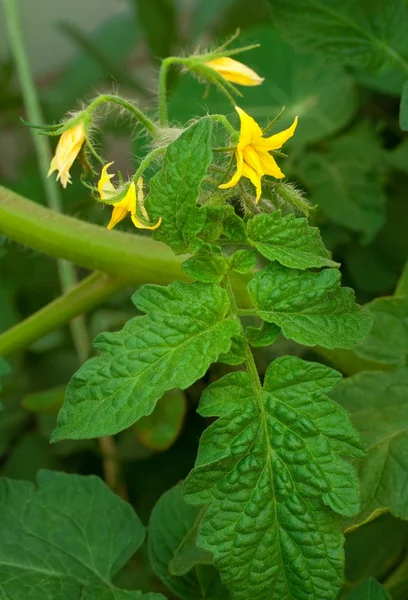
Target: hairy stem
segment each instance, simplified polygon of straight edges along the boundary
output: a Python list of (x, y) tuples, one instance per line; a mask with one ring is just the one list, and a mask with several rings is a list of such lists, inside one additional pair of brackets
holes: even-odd
[(154, 138), (158, 133), (158, 127), (139, 109), (132, 103), (119, 96), (111, 94), (102, 94), (90, 103), (86, 110), (88, 112), (93, 112), (101, 105), (105, 103), (113, 103), (118, 105), (130, 112)]
[[(42, 112), (30, 68), (27, 54), (24, 45), (17, 0), (5, 0), (4, 5), (6, 21), (9, 37), (11, 51), (16, 65), (27, 115), (29, 120), (40, 125), (43, 121)], [(38, 162), (40, 174), (48, 206), (57, 212), (63, 212), (63, 205), (58, 185), (56, 181), (47, 177), (51, 156), (49, 140), (46, 136), (32, 136)], [(75, 347), (80, 361), (86, 359), (90, 348), (90, 343), (84, 318), (79, 315), (70, 323), (71, 331)], [(75, 266), (63, 260), (58, 260), (58, 267), (59, 278), (62, 291), (67, 292), (77, 281)]]
[(160, 126), (164, 127), (168, 126), (167, 94), (167, 81), (169, 68), (174, 64), (186, 64), (186, 60), (182, 58), (178, 57), (167, 57), (162, 61), (160, 70), (159, 75), (159, 87), (158, 91), (159, 99), (159, 116)]

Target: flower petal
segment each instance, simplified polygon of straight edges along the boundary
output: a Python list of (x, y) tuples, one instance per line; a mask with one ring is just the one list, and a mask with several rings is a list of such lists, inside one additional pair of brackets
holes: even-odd
[(219, 185), (219, 189), (226, 189), (236, 186), (242, 176), (243, 163), (244, 163), (243, 153), (239, 146), (238, 146), (235, 152), (237, 163), (237, 169), (232, 177), (229, 182)]
[(298, 117), (296, 117), (294, 121), (290, 127), (283, 131), (279, 133), (273, 135), (267, 138), (264, 138), (257, 143), (260, 147), (270, 150), (276, 150), (282, 147), (283, 144), (291, 137), (292, 137), (296, 129), (298, 122)]
[(241, 124), (239, 144), (242, 147), (248, 144), (257, 143), (262, 137), (262, 131), (260, 127), (252, 117), (250, 116), (243, 110), (236, 105), (235, 108), (239, 115)]
[(114, 175), (107, 172), (108, 168), (114, 163), (110, 162), (105, 165), (102, 169), (101, 173), (100, 178), (97, 185), (101, 200), (110, 199), (115, 192), (115, 188), (110, 180), (112, 179)]
[(242, 63), (229, 57), (221, 57), (208, 61), (204, 64), (213, 69), (228, 81), (245, 86), (256, 86), (261, 84), (264, 80), (254, 71)]
[(58, 170), (57, 180), (60, 180), (64, 188), (70, 180), (69, 170), (80, 151), (86, 137), (84, 126), (82, 121), (75, 126), (62, 133), (57, 146), (54, 157), (53, 157), (48, 174), (49, 175), (56, 170)]
[(258, 155), (262, 166), (263, 172), (268, 175), (270, 175), (278, 179), (284, 178), (284, 175), (277, 164), (274, 158), (266, 152), (260, 152)]
[(124, 206), (120, 206), (120, 203), (116, 204), (118, 205), (114, 205), (110, 222), (107, 226), (107, 229), (110, 230), (114, 227), (121, 221), (125, 218), (128, 213), (128, 211)]
[(261, 176), (251, 167), (246, 163), (244, 163), (243, 167), (243, 171), (242, 175), (248, 178), (252, 182), (256, 189), (256, 202), (258, 202), (260, 198), (262, 190), (261, 187)]
[(141, 229), (154, 230), (158, 228), (161, 224), (162, 222), (162, 218), (160, 217), (157, 223), (153, 226), (147, 225), (141, 222), (137, 216), (133, 215), (131, 217), (132, 221), (137, 228)]

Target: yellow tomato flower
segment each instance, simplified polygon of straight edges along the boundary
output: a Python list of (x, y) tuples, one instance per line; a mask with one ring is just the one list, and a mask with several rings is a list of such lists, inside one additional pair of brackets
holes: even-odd
[(207, 66), (213, 69), (225, 79), (230, 82), (245, 86), (256, 86), (262, 84), (265, 78), (261, 78), (258, 74), (248, 67), (240, 62), (228, 57), (220, 57), (203, 63)]
[[(144, 217), (148, 220), (149, 218), (143, 204), (144, 197), (143, 192), (143, 179), (139, 177), (138, 184), (138, 195), (136, 195), (136, 187), (134, 182), (132, 181), (124, 198), (118, 202), (114, 203), (111, 219), (107, 227), (110, 230), (130, 213), (132, 221), (137, 228), (144, 229), (155, 230), (160, 226), (162, 219), (160, 218), (156, 224), (152, 226), (142, 223), (137, 216), (136, 208), (138, 199), (140, 202), (141, 210)], [(98, 182), (98, 191), (102, 200), (109, 200), (117, 194), (117, 191), (111, 181), (110, 181), (114, 175), (107, 172), (108, 168), (114, 163), (112, 162), (105, 165), (102, 169), (100, 178)]]
[(259, 201), (261, 194), (261, 179), (263, 175), (270, 175), (278, 179), (284, 178), (284, 175), (268, 151), (280, 149), (285, 142), (293, 135), (297, 125), (298, 117), (296, 117), (293, 123), (288, 129), (267, 138), (263, 137), (263, 133), (256, 121), (241, 109), (235, 106), (240, 118), (241, 125), (239, 142), (235, 151), (237, 166), (237, 170), (229, 182), (221, 185), (218, 187), (225, 189), (235, 186), (239, 181), (242, 176), (248, 178), (254, 185), (256, 189), (256, 202)]
[(48, 177), (56, 170), (58, 171), (57, 180), (60, 180), (63, 187), (66, 188), (67, 183), (71, 183), (71, 178), (69, 171), (74, 161), (79, 153), (86, 138), (84, 127), (82, 121), (75, 126), (68, 130), (63, 132), (58, 143), (55, 154), (51, 162)]

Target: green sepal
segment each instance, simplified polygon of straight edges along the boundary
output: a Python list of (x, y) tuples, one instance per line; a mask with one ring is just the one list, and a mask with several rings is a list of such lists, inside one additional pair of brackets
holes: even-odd
[(280, 326), (285, 336), (307, 346), (320, 345), (327, 348), (352, 348), (366, 336), (371, 328), (373, 320), (371, 314), (367, 309), (356, 304), (354, 292), (351, 288), (342, 288), (340, 284), (341, 273), (336, 269), (328, 269), (318, 272), (312, 272), (287, 268), (277, 263), (273, 263), (261, 271), (257, 272), (248, 285), (249, 293), (253, 304), (257, 309), (257, 314), (266, 321)]
[(243, 274), (250, 272), (255, 266), (257, 261), (257, 255), (256, 251), (249, 249), (244, 249), (236, 251), (230, 258), (231, 262), (231, 269), (240, 273)]
[(195, 467), (184, 483), (185, 498), (192, 504), (209, 505), (199, 527), (198, 546), (213, 553), (215, 566), (219, 569), (222, 579), (237, 600), (289, 600), (296, 598), (322, 600), (335, 598), (343, 579), (343, 538), (340, 518), (333, 514), (355, 515), (359, 508), (358, 481), (353, 467), (341, 457), (354, 458), (364, 456), (364, 447), (345, 410), (331, 400), (326, 394), (342, 379), (339, 373), (323, 365), (287, 356), (276, 360), (268, 367), (262, 389), (255, 384), (249, 373), (243, 371), (231, 373), (208, 387), (202, 397), (198, 412), (204, 417), (219, 417), (203, 432)]
[(95, 347), (103, 353), (87, 361), (75, 374), (68, 385), (64, 404), (58, 416), (57, 427), (51, 438), (53, 442), (68, 438), (73, 439), (91, 438), (114, 434), (128, 427), (144, 415), (149, 415), (166, 390), (174, 388), (184, 389), (203, 376), (212, 362), (216, 362), (220, 354), (228, 352), (231, 345), (231, 338), (240, 332), (239, 324), (233, 318), (226, 318), (230, 307), (227, 293), (218, 286), (199, 283), (189, 284), (176, 282), (168, 286), (145, 285), (134, 295), (133, 300), (138, 309), (148, 314), (129, 320), (120, 332), (99, 334), (95, 341)]
[(191, 243), (201, 231), (205, 223), (206, 215), (205, 209), (198, 206), (197, 201), (200, 194), (201, 185), (205, 177), (212, 158), (211, 136), (212, 130), (212, 121), (208, 118), (202, 118), (186, 130), (173, 142), (168, 146), (161, 170), (153, 177), (150, 183), (150, 191), (144, 204), (153, 222), (161, 217), (162, 221), (160, 227), (153, 232), (153, 238), (170, 246), (176, 254), (189, 253)]
[(246, 230), (249, 239), (260, 253), (271, 261), (277, 261), (287, 267), (301, 269), (327, 267), (338, 267), (338, 263), (331, 260), (331, 254), (325, 247), (318, 229), (310, 226), (306, 218), (299, 218), (292, 214), (283, 217), (279, 210), (269, 214), (258, 214), (246, 224)]
[(274, 343), (278, 337), (281, 330), (280, 327), (272, 323), (264, 321), (261, 327), (248, 326), (245, 333), (248, 341), (252, 347), (261, 347), (268, 346)]
[(223, 255), (207, 252), (202, 252), (192, 257), (182, 264), (183, 270), (192, 278), (203, 283), (219, 283), (225, 274), (229, 269), (229, 262)]

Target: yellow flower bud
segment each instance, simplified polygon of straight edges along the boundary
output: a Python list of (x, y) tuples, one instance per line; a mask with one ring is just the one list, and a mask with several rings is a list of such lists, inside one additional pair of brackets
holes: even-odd
[(240, 62), (228, 57), (220, 57), (203, 63), (207, 66), (213, 69), (226, 80), (232, 83), (245, 86), (256, 86), (262, 84), (265, 78), (261, 78), (258, 74), (248, 67)]
[(55, 171), (58, 170), (57, 181), (59, 180), (65, 189), (68, 183), (71, 183), (71, 177), (69, 171), (74, 161), (78, 155), (86, 138), (84, 126), (82, 121), (75, 126), (63, 132), (58, 143), (55, 154), (51, 162), (48, 177)]

